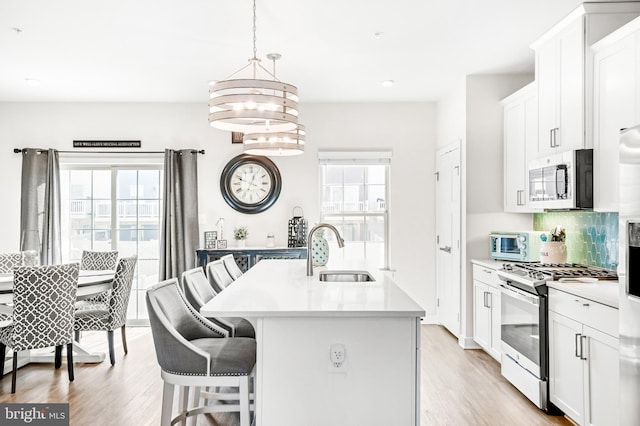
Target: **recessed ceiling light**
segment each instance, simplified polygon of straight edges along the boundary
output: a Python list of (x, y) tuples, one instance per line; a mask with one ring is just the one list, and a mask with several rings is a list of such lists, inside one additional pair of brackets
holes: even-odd
[(26, 78), (25, 81), (27, 85), (34, 87), (38, 86), (41, 84), (40, 80), (31, 78)]
[(11, 30), (13, 30), (16, 34), (17, 35), (18, 35), (23, 32), (22, 31), (20, 28), (16, 27), (12, 27)]
[(394, 80), (385, 80), (381, 82), (381, 85), (384, 87), (390, 87), (394, 85)]
[(373, 34), (375, 36), (373, 37), (380, 38), (383, 34), (383, 32), (378, 31)]

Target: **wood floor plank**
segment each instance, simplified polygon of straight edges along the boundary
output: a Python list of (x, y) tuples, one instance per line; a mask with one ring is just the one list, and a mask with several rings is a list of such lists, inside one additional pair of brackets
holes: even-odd
[[(19, 369), (16, 394), (10, 394), (11, 375), (7, 374), (0, 381), (0, 403), (22, 402), (37, 403), (69, 402), (71, 426), (125, 426), (158, 425), (160, 421), (162, 383), (149, 327), (129, 327), (127, 331), (129, 354), (125, 356), (118, 336), (116, 336), (116, 364), (112, 367), (108, 361), (98, 364), (75, 364), (75, 381), (69, 384), (65, 364), (57, 371), (49, 364), (31, 364)], [(421, 331), (421, 425), (571, 425), (562, 417), (548, 416), (533, 405), (500, 375), (499, 364), (483, 351), (462, 350), (453, 336), (440, 326), (424, 325)], [(226, 413), (214, 416), (198, 416), (197, 425), (237, 426), (238, 415)], [(90, 332), (83, 335), (82, 344), (94, 350), (107, 351), (106, 332)]]

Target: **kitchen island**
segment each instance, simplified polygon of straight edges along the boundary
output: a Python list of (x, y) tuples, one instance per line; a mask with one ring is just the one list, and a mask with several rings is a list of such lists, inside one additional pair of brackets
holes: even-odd
[(241, 316), (251, 321), (255, 328), (258, 349), (256, 375), (256, 419), (259, 426), (304, 424), (309, 425), (419, 425), (420, 317), (424, 316), (424, 310), (383, 273), (373, 268), (365, 268), (376, 280), (371, 282), (319, 282), (319, 272), (323, 269), (365, 269), (360, 266), (330, 264), (328, 268), (315, 268), (314, 276), (306, 276), (306, 260), (263, 260), (200, 309), (203, 316)]

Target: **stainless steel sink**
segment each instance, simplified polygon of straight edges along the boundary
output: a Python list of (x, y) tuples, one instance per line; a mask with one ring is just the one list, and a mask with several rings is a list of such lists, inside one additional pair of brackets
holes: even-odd
[(375, 281), (375, 279), (370, 273), (366, 271), (352, 270), (326, 270), (319, 272), (319, 281), (324, 282), (368, 282)]

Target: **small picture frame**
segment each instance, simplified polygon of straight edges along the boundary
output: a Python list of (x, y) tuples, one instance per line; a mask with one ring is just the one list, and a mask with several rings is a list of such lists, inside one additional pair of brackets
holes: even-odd
[(216, 242), (217, 238), (217, 231), (205, 231), (204, 234), (204, 243), (205, 249), (215, 249), (217, 246)]
[(217, 240), (216, 244), (216, 248), (219, 249), (226, 249), (227, 247), (227, 240)]
[(232, 144), (241, 144), (243, 143), (243, 139), (244, 133), (240, 132), (232, 132), (232, 135), (231, 140)]

